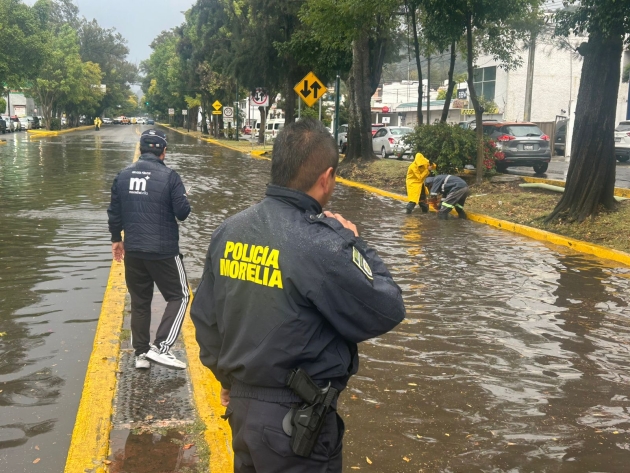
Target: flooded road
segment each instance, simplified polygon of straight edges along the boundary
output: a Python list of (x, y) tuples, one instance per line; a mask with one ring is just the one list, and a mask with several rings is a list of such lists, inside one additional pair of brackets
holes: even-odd
[[(339, 403), (346, 425), (344, 469), (383, 472), (547, 472), (628, 471), (630, 463), (630, 269), (470, 222), (438, 222), (433, 215), (404, 215), (403, 204), (339, 185), (330, 207), (356, 223), (365, 239), (378, 250), (404, 291), (408, 319), (392, 333), (361, 345), (361, 367)], [(0, 212), (0, 333), (0, 412), (0, 471), (62, 471), (110, 262), (105, 210), (114, 173), (131, 161), (137, 136), (133, 127), (105, 127), (95, 141), (92, 133), (76, 133), (39, 142), (14, 142), (0, 149), (0, 196), (5, 204)], [(178, 171), (190, 193), (193, 215), (181, 226), (182, 248), (191, 285), (197, 286), (211, 233), (225, 218), (262, 199), (271, 164), (169, 132), (168, 164)]]

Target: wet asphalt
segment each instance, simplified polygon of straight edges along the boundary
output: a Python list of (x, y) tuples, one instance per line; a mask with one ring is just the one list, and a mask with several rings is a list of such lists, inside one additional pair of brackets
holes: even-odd
[[(408, 319), (392, 332), (361, 345), (361, 368), (342, 397), (339, 408), (346, 422), (344, 471), (413, 472), (544, 472), (628, 471), (630, 460), (630, 319), (630, 268), (469, 222), (438, 222), (433, 215), (404, 215), (403, 204), (339, 185), (330, 207), (356, 223), (365, 239), (378, 250), (404, 292)], [(28, 141), (24, 133), (10, 136), (8, 145), (0, 147), (0, 390), (0, 472), (62, 472), (111, 260), (105, 213), (114, 174), (131, 162), (140, 126), (110, 126), (97, 133), (90, 131)], [(180, 173), (189, 192), (194, 214), (181, 226), (181, 244), (191, 285), (197, 287), (211, 233), (227, 217), (262, 199), (271, 164), (168, 131), (170, 147), (166, 162)]]

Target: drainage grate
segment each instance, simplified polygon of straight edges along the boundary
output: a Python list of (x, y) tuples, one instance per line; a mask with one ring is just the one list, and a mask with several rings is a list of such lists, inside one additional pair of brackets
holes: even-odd
[[(132, 350), (124, 350), (121, 354), (121, 358), (113, 422), (115, 428), (126, 428), (148, 424), (155, 424), (186, 423), (194, 421), (195, 415), (193, 405), (190, 385), (188, 381), (187, 370), (174, 370), (152, 363), (150, 369), (144, 370), (135, 369), (135, 358)], [(186, 361), (185, 352), (181, 350), (172, 350), (173, 354), (182, 361)]]

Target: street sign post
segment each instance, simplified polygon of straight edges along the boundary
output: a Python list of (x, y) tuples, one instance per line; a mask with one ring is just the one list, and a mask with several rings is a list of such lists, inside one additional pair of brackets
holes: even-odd
[(234, 115), (234, 109), (231, 107), (224, 107), (223, 110), (223, 117), (226, 119), (233, 119)]
[(212, 105), (215, 110), (216, 111), (220, 111), (222, 107), (222, 104), (217, 99)]
[(168, 110), (168, 114), (170, 115), (174, 115), (175, 113), (175, 112), (174, 108), (169, 108)]
[(323, 97), (322, 96), (326, 93), (327, 89), (323, 83), (310, 71), (294, 88), (295, 91), (310, 108)]
[(220, 110), (214, 110), (216, 111), (212, 111), (212, 115), (221, 115), (224, 113)]
[(182, 115), (186, 115), (188, 114), (188, 110), (184, 109), (182, 111)]
[(381, 120), (382, 123), (385, 124), (390, 124), (390, 117), (382, 117)]

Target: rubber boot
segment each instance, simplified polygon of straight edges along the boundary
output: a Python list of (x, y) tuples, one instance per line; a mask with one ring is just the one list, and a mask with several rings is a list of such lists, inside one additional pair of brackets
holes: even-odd
[(409, 202), (406, 207), (405, 210), (406, 214), (411, 214), (413, 210), (415, 207), (415, 203), (411, 202)]
[(466, 219), (468, 218), (466, 213), (463, 208), (460, 208), (456, 207), (456, 212), (457, 212), (460, 219)]
[(448, 220), (450, 211), (449, 209), (441, 208), (438, 212), (438, 219), (441, 220)]

